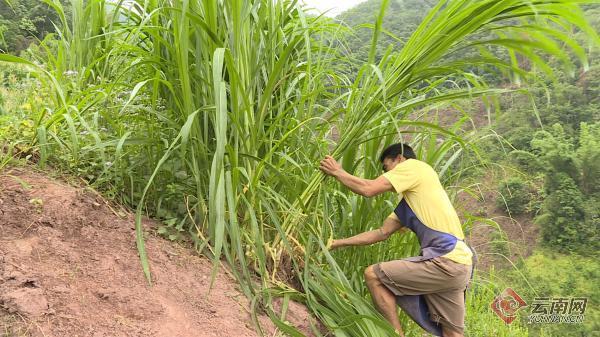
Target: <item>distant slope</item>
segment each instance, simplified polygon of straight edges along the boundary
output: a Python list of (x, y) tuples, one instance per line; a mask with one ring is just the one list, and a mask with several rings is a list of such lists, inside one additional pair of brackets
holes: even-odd
[[(384, 17), (383, 26), (384, 31), (379, 40), (377, 56), (380, 57), (385, 49), (390, 45), (397, 47), (401, 47), (404, 41), (409, 38), (412, 33), (418, 26), (424, 17), (435, 4), (435, 1), (412, 0), (391, 0)], [(365, 24), (373, 24), (377, 17), (381, 4), (381, 0), (369, 0), (358, 5), (340, 14), (335, 18), (342, 21), (351, 27), (355, 27)], [(368, 56), (372, 34), (372, 29), (366, 27), (356, 29), (356, 34), (348, 40), (348, 46), (353, 56), (362, 60), (366, 60)], [(398, 40), (385, 33), (385, 31), (392, 33)]]

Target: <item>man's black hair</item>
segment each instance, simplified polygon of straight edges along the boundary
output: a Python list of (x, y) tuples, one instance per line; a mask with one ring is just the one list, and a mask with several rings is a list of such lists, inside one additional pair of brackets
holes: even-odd
[(413, 150), (409, 145), (401, 143), (397, 143), (389, 146), (381, 153), (380, 158), (380, 162), (383, 162), (385, 158), (390, 158), (394, 159), (401, 155), (407, 159), (416, 159), (416, 156)]

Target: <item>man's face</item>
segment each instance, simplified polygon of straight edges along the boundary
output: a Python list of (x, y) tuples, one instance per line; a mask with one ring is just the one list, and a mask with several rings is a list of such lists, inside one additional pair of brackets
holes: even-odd
[(395, 158), (391, 158), (389, 157), (384, 159), (383, 162), (383, 171), (386, 172), (387, 172), (393, 169), (398, 164), (406, 160), (402, 155), (399, 155), (399, 156)]

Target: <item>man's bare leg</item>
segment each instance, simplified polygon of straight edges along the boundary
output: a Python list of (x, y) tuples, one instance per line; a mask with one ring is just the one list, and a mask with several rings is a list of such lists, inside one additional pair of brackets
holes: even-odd
[(446, 327), (447, 326), (442, 325), (442, 329), (443, 337), (464, 337), (464, 335)]
[(379, 312), (387, 319), (398, 332), (401, 337), (405, 337), (399, 321), (397, 313), (396, 300), (394, 294), (384, 285), (381, 282), (374, 271), (373, 266), (369, 266), (365, 270), (364, 274), (366, 283), (372, 297), (374, 303)]

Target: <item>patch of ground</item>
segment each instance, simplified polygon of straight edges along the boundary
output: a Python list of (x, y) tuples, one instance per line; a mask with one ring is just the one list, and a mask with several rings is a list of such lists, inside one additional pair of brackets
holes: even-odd
[[(235, 280), (221, 270), (213, 286), (209, 293), (211, 262), (188, 248), (148, 234), (146, 244), (153, 277), (153, 286), (149, 287), (143, 276), (136, 248), (133, 216), (125, 210), (116, 210), (92, 190), (82, 187), (74, 187), (26, 168), (15, 168), (0, 174), (0, 336), (71, 337), (84, 337), (147, 336), (162, 337), (228, 336), (232, 337), (257, 336), (249, 311), (248, 299), (237, 289)], [(295, 304), (286, 319), (309, 334), (308, 313), (302, 305)], [(260, 316), (261, 325), (270, 337), (280, 335), (266, 316)], [(146, 226), (153, 226), (152, 221), (146, 219)]]

